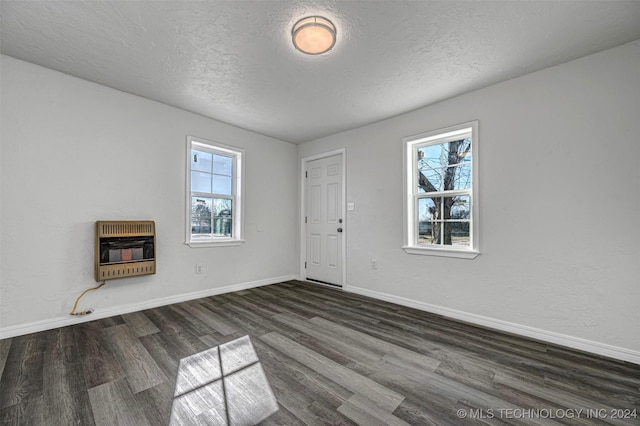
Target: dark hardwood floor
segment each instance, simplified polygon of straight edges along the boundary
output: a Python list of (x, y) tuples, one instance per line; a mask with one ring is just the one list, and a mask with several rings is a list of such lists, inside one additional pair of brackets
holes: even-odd
[(507, 424), (540, 425), (640, 425), (640, 367), (476, 327), (412, 309), (316, 285), (294, 281), (181, 303), (0, 341), (0, 425), (98, 425), (236, 424), (297, 425), (301, 424), (422, 425)]

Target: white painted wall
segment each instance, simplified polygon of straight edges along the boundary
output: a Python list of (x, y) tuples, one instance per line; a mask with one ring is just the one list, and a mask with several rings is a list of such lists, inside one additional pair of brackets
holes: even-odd
[[(368, 126), (299, 145), (299, 158), (346, 146), (347, 155), (347, 202), (355, 202), (355, 210), (348, 213), (345, 227), (347, 238), (347, 289), (419, 306), (475, 321), (559, 341), (569, 337), (578, 348), (583, 340), (598, 346), (618, 348), (640, 363), (640, 105), (640, 40), (607, 51), (486, 88)], [(402, 137), (478, 119), (479, 132), (481, 255), (474, 260), (408, 255), (402, 249)], [(378, 261), (378, 270), (369, 269), (372, 258)]]
[[(296, 228), (296, 146), (221, 123), (210, 119), (7, 57), (1, 56), (1, 232), (0, 331), (31, 326), (41, 328), (67, 317), (77, 296), (85, 289), (96, 285), (93, 274), (95, 220), (156, 220), (157, 244), (157, 275), (109, 281), (101, 290), (88, 293), (80, 302), (80, 308), (94, 307), (97, 311), (85, 320), (152, 302), (173, 300), (194, 293), (214, 292), (220, 288), (268, 282), (297, 274)], [(185, 146), (187, 134), (246, 149), (245, 202), (245, 243), (239, 247), (193, 248), (184, 245), (185, 204)], [(204, 275), (195, 275), (195, 263), (204, 264)]]

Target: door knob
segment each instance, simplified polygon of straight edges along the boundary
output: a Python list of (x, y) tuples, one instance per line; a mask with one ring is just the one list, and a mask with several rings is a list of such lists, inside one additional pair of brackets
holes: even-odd
[(340, 233), (344, 232), (343, 231), (343, 229), (341, 228), (337, 228), (337, 232)]

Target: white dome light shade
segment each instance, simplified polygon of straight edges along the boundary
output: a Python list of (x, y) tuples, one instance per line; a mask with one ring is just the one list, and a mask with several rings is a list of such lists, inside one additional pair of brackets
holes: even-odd
[(319, 16), (313, 16), (301, 19), (295, 24), (292, 30), (292, 37), (294, 46), (299, 50), (307, 54), (316, 55), (324, 53), (328, 51), (335, 45), (336, 39), (336, 27), (328, 20)]

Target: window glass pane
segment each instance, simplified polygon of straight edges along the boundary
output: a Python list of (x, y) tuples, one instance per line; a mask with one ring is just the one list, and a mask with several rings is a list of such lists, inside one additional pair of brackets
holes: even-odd
[(191, 171), (191, 192), (198, 192), (211, 193), (212, 185), (212, 174), (196, 171)]
[(213, 192), (217, 194), (226, 195), (232, 195), (232, 180), (231, 176), (226, 176), (215, 174), (213, 176)]
[(433, 244), (433, 232), (434, 222), (427, 220), (422, 220), (418, 222), (418, 244)]
[(440, 208), (441, 210), (441, 200), (440, 196), (435, 198), (420, 198), (418, 201), (418, 210), (419, 220), (432, 220), (441, 219), (440, 214), (441, 216)]
[(195, 150), (191, 150), (191, 170), (205, 171), (211, 173), (212, 169), (212, 160), (213, 154), (206, 152)]
[(196, 235), (199, 234), (211, 234), (212, 224), (212, 198), (196, 197), (192, 197), (192, 214), (191, 221), (192, 225), (191, 229), (191, 233)]
[(418, 224), (418, 244), (439, 244), (439, 232), (443, 222), (436, 221), (422, 220)]
[(232, 200), (223, 198), (213, 198), (214, 210), (214, 228), (213, 232), (214, 236), (223, 237), (232, 237)]
[(425, 170), (431, 168), (437, 168), (447, 164), (446, 161), (446, 153), (444, 150), (444, 144), (437, 144), (433, 145), (430, 145), (418, 148), (418, 170)]
[(461, 164), (454, 167), (448, 168), (445, 174), (445, 190), (450, 190), (471, 189), (471, 165), (467, 163), (465, 164)]
[(466, 162), (470, 163), (472, 159), (472, 138), (468, 137), (464, 139), (464, 143), (461, 145), (461, 149), (459, 151), (460, 157), (461, 155), (462, 161), (460, 162)]
[(232, 176), (232, 172), (233, 158), (231, 157), (215, 154), (213, 156), (213, 168), (215, 174), (227, 176)]
[(461, 246), (469, 247), (470, 243), (470, 225), (468, 221), (463, 222), (448, 222), (444, 223), (444, 245)]
[(451, 204), (449, 217), (452, 219), (470, 219), (470, 196), (458, 196), (456, 197), (445, 197), (445, 203), (450, 202)]
[(462, 163), (469, 163), (471, 159), (471, 138), (461, 139), (462, 140), (453, 141), (445, 143), (446, 157), (446, 165), (452, 165)]
[(471, 163), (471, 138), (464, 139), (437, 144), (425, 146), (418, 148), (418, 169), (421, 170), (444, 167), (461, 163)]
[(441, 221), (442, 211), (442, 197), (436, 197), (432, 198), (420, 198), (418, 201), (418, 244), (440, 244), (440, 237), (442, 225)]
[(427, 169), (422, 171), (418, 171), (418, 193), (431, 192), (440, 191), (442, 182), (442, 169)]

